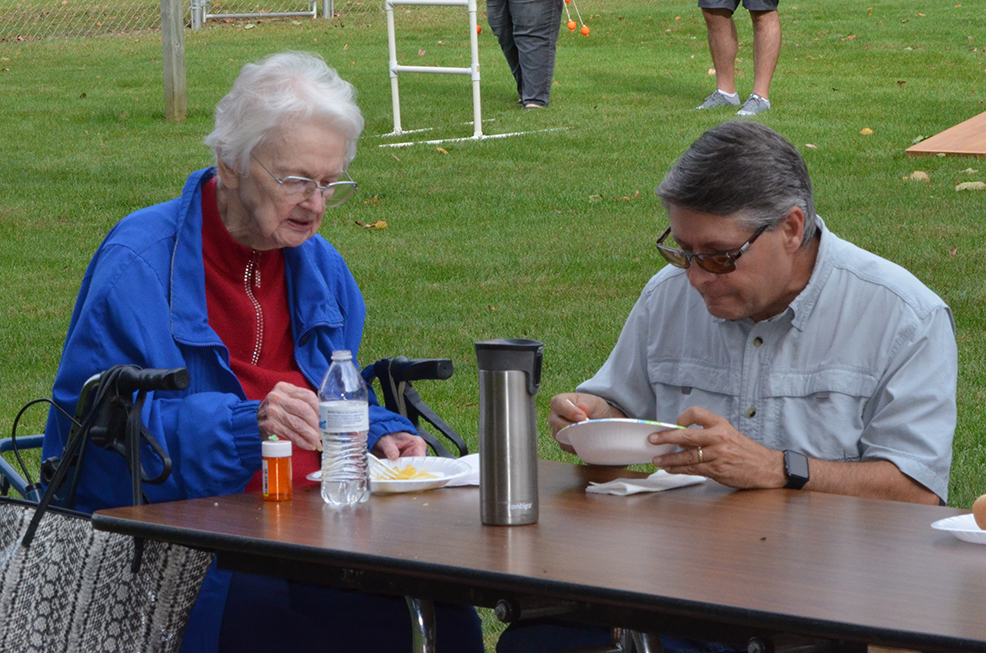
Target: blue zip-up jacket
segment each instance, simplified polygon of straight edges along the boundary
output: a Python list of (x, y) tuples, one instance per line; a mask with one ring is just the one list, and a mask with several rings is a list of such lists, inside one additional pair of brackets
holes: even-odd
[[(143, 485), (148, 501), (157, 502), (239, 493), (261, 466), (261, 444), (257, 419), (258, 401), (249, 401), (229, 365), (229, 352), (208, 322), (202, 249), (201, 186), (216, 173), (213, 167), (191, 174), (180, 198), (134, 212), (111, 229), (86, 270), (71, 320), (53, 392), (53, 400), (72, 414), (83, 384), (91, 376), (118, 364), (134, 364), (144, 368), (187, 368), (192, 381), (185, 391), (149, 393), (142, 415), (143, 422), (172, 459), (173, 471), (163, 485)], [(318, 387), (335, 350), (348, 349), (357, 355), (366, 311), (359, 288), (339, 253), (318, 234), (296, 248), (284, 248), (287, 288), (296, 359), (301, 372), (314, 387)], [(88, 445), (75, 507), (85, 512), (132, 503), (130, 474), (123, 456)], [(207, 576), (186, 631), (183, 652), (216, 651), (230, 575), (212, 568)], [(416, 432), (408, 420), (379, 406), (371, 393), (369, 447), (382, 435), (401, 431)], [(50, 410), (42, 457), (61, 455), (68, 436), (68, 422), (54, 409)], [(140, 456), (152, 477), (161, 469), (146, 445)]]

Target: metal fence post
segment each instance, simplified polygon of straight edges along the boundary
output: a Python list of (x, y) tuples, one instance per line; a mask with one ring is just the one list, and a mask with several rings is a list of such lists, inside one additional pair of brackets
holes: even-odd
[(203, 0), (190, 0), (191, 25), (191, 29), (196, 30), (200, 29), (202, 27), (204, 11)]
[(184, 37), (183, 30), (183, 0), (161, 0), (164, 93), (165, 99), (165, 119), (170, 122), (182, 122), (186, 121), (187, 101)]

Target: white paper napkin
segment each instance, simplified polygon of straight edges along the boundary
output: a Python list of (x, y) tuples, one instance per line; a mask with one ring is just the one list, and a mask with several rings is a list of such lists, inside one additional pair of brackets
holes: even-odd
[(590, 493), (608, 494), (622, 496), (645, 492), (654, 492), (677, 488), (704, 482), (707, 477), (695, 475), (671, 474), (662, 469), (642, 479), (619, 479), (605, 483), (597, 483), (591, 482), (585, 492)]
[(472, 469), (470, 473), (449, 482), (445, 487), (470, 486), (478, 486), (480, 473), (479, 466), (479, 453), (474, 453), (458, 458), (459, 461), (468, 465)]

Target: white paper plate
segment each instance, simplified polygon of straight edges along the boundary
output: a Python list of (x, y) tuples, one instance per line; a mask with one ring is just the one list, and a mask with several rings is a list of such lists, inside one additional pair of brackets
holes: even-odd
[(603, 465), (624, 465), (650, 463), (655, 456), (667, 454), (678, 450), (677, 445), (653, 445), (647, 439), (651, 433), (680, 428), (676, 425), (651, 421), (621, 418), (593, 420), (576, 423), (562, 429), (555, 436), (560, 443), (571, 445), (582, 460), (590, 464)]
[(986, 531), (979, 528), (975, 521), (974, 514), (968, 514), (955, 516), (937, 521), (931, 524), (931, 527), (939, 530), (951, 532), (957, 538), (964, 541), (980, 544), (986, 544)]
[[(382, 463), (392, 468), (401, 469), (410, 464), (420, 471), (425, 471), (437, 478), (409, 480), (383, 480), (375, 478), (371, 469), (371, 493), (390, 493), (417, 492), (439, 488), (455, 480), (465, 476), (472, 471), (469, 465), (456, 459), (430, 456), (400, 458), (396, 461), (381, 459)], [(321, 481), (321, 471), (315, 471), (308, 475), (307, 479), (313, 481)]]

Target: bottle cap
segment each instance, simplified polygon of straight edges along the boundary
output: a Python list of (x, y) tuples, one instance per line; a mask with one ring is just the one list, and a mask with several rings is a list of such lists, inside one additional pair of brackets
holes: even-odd
[(331, 361), (344, 361), (352, 359), (352, 353), (348, 350), (335, 350), (332, 352)]
[(290, 440), (264, 440), (262, 443), (262, 456), (268, 458), (277, 458), (290, 457), (292, 454), (292, 446)]

